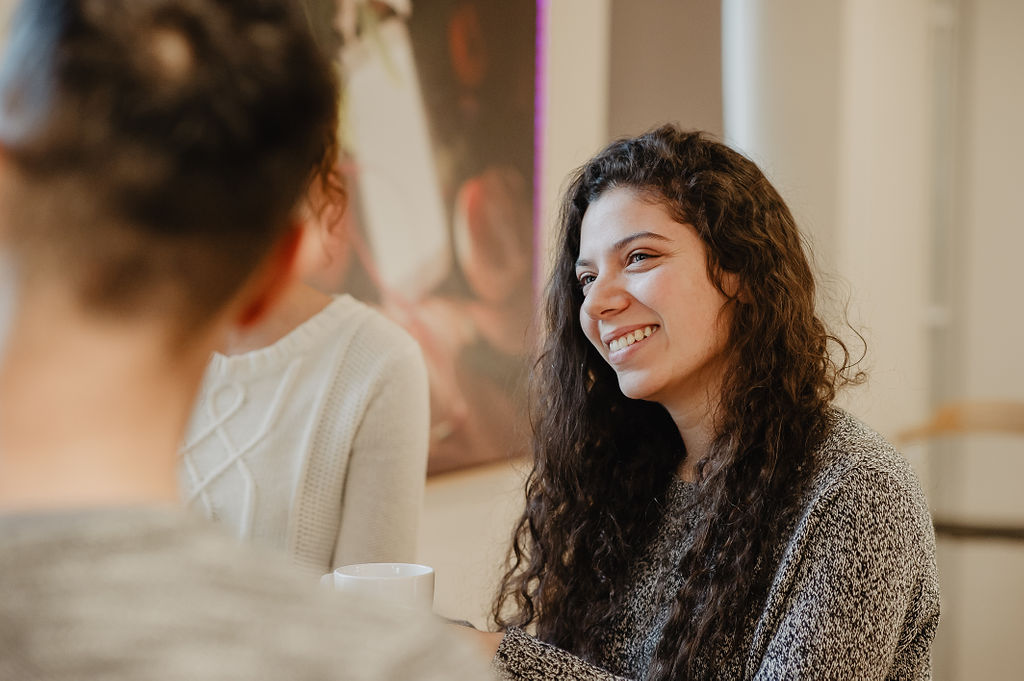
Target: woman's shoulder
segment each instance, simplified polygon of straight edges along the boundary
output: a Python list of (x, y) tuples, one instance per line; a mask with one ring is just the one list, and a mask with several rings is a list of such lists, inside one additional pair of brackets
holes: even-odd
[(894, 511), (899, 509), (930, 524), (930, 515), (922, 486), (913, 468), (904, 456), (880, 434), (846, 411), (834, 407), (828, 414), (828, 424), (825, 436), (813, 455), (814, 473), (809, 484), (808, 495), (809, 508), (825, 506), (821, 501), (861, 498), (879, 510), (887, 507)]
[(813, 459), (817, 472), (816, 479), (823, 484), (840, 479), (852, 471), (871, 471), (890, 474), (899, 478), (908, 477), (917, 478), (908, 462), (897, 449), (880, 434), (851, 414), (839, 408), (831, 408), (827, 415), (827, 423), (823, 439), (813, 454)]
[(354, 354), (367, 362), (392, 361), (396, 358), (419, 354), (419, 346), (406, 330), (372, 306), (354, 298), (348, 294), (335, 295), (325, 308), (304, 323), (290, 335), (295, 337), (294, 351), (327, 353), (336, 354), (340, 349), (347, 360)]
[(374, 356), (382, 359), (412, 357), (421, 358), (421, 353), (419, 345), (405, 328), (376, 308), (345, 294), (336, 298), (340, 322), (357, 325), (352, 341), (353, 347), (371, 351)]

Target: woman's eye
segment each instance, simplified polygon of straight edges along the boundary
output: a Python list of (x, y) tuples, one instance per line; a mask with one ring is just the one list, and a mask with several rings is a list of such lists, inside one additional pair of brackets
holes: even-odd
[(655, 256), (651, 254), (643, 253), (631, 253), (628, 259), (629, 264), (635, 264), (635, 263), (650, 259)]
[(581, 288), (585, 288), (596, 280), (596, 276), (589, 274), (583, 274), (578, 277), (579, 284)]

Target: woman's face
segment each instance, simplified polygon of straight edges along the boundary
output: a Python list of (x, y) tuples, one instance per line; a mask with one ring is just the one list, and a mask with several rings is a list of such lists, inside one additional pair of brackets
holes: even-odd
[(614, 188), (589, 205), (582, 221), (580, 251), (575, 271), (585, 298), (580, 309), (580, 324), (586, 336), (617, 374), (620, 388), (627, 397), (662, 403), (673, 415), (678, 410), (706, 409), (710, 399), (716, 399), (722, 370), (720, 361), (728, 332), (728, 314), (722, 309), (728, 299), (708, 278), (705, 247), (692, 225), (677, 223), (663, 207), (627, 188)]

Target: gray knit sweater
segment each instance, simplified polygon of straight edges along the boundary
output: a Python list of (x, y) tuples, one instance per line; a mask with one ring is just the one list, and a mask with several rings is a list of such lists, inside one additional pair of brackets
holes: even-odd
[[(818, 469), (796, 519), (783, 534), (787, 539), (773, 551), (774, 573), (764, 608), (744, 614), (744, 639), (736, 654), (703, 656), (715, 662), (702, 676), (709, 679), (809, 679), (915, 681), (930, 678), (930, 647), (938, 623), (939, 604), (934, 537), (928, 508), (916, 476), (902, 457), (881, 437), (844, 412), (835, 411), (827, 439), (815, 456)], [(669, 599), (658, 602), (657, 593), (676, 593), (684, 581), (675, 566), (692, 540), (695, 485), (676, 481), (670, 487), (663, 521), (652, 543), (637, 560), (631, 572), (632, 595), (615, 625), (602, 637), (606, 642), (597, 666), (513, 628), (502, 639), (494, 664), (505, 678), (532, 681), (563, 679), (592, 680), (645, 678), (671, 609)]]
[(85, 511), (0, 515), (0, 681), (233, 681), (480, 681), (491, 677), (485, 661), (447, 628), (424, 613), (401, 611), (328, 590), (297, 576), (285, 558), (239, 544), (206, 522), (171, 508), (127, 508)]

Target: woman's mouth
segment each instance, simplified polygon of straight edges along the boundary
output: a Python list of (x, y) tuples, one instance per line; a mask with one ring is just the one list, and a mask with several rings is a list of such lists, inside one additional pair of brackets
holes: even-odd
[(626, 333), (619, 337), (612, 340), (608, 346), (612, 353), (627, 347), (644, 341), (657, 331), (659, 327), (655, 325), (636, 329)]

